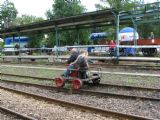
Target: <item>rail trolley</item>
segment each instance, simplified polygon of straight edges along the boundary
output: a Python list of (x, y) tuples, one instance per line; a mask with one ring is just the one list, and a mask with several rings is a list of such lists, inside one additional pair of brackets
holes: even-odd
[(71, 71), (69, 75), (66, 77), (65, 77), (62, 75), (55, 78), (55, 83), (57, 88), (63, 88), (65, 85), (65, 83), (69, 83), (73, 84), (71, 85), (74, 90), (79, 90), (84, 84), (88, 84), (97, 85), (100, 83), (101, 77), (102, 75), (101, 68), (97, 68), (97, 72), (95, 73), (91, 73), (91, 71), (89, 70), (79, 70), (79, 68), (74, 69), (70, 70)]

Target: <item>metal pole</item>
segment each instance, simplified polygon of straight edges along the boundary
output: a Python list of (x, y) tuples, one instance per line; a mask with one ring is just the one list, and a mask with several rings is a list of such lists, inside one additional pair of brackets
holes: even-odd
[(78, 36), (78, 46), (80, 41), (79, 40), (79, 30), (77, 30)]
[(117, 55), (117, 59), (119, 56), (119, 20), (120, 22), (119, 16), (119, 12), (116, 18), (116, 47)]
[(136, 37), (137, 25), (133, 18), (132, 19), (132, 20), (134, 28), (134, 34), (133, 38), (134, 40), (135, 52), (137, 52), (137, 47), (136, 49), (137, 42)]
[(55, 52), (57, 58), (58, 56), (58, 29), (59, 28), (55, 27), (56, 37), (56, 51)]
[[(6, 45), (5, 38), (3, 35), (2, 37), (4, 43), (3, 44), (2, 55), (6, 56), (5, 55), (5, 52), (4, 49), (5, 51), (4, 47), (5, 43)], [(3, 60), (4, 62), (4, 59)]]
[(60, 38), (61, 40), (60, 36), (60, 32), (56, 33), (58, 34), (58, 46), (61, 46), (61, 43)]
[[(16, 51), (15, 46), (14, 40), (15, 42), (15, 36), (13, 34), (11, 42), (14, 48), (14, 51), (15, 49)], [(10, 53), (13, 55), (16, 53), (13, 51)]]
[(137, 52), (137, 47), (136, 49), (137, 43), (136, 36), (137, 26), (137, 25), (134, 21), (134, 42), (135, 50), (134, 50), (136, 54)]
[(18, 32), (19, 44), (19, 57), (21, 52), (20, 49), (21, 49), (20, 44), (20, 33)]

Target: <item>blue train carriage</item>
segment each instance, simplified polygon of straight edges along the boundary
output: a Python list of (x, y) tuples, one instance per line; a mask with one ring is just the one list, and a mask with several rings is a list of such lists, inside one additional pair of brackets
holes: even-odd
[(19, 50), (20, 48), (23, 53), (24, 48), (27, 48), (28, 46), (29, 38), (24, 36), (20, 36), (22, 37), (11, 37), (5, 38), (5, 42), (3, 51), (5, 55), (18, 55), (19, 54)]

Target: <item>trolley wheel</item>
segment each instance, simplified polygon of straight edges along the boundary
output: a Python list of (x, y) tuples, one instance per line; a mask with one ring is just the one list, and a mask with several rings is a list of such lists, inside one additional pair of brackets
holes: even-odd
[[(100, 78), (100, 77), (96, 79), (92, 79), (93, 85), (98, 85), (99, 84), (101, 79)], [(96, 73), (94, 73), (93, 76), (100, 76)]]
[(92, 79), (93, 85), (99, 85), (100, 81), (100, 79), (94, 79), (93, 81)]
[(72, 81), (72, 88), (76, 90), (78, 90), (83, 86), (83, 82), (79, 79), (76, 79)]
[(65, 84), (65, 82), (63, 78), (62, 77), (59, 77), (55, 78), (56, 87), (58, 87), (59, 88), (64, 86)]

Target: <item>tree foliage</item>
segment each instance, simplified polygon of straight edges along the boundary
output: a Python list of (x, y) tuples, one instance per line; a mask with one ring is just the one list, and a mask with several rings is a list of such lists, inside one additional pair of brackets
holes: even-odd
[(124, 11), (133, 10), (134, 6), (140, 3), (142, 1), (140, 0), (100, 0), (102, 4), (96, 4), (96, 8), (100, 10), (101, 9), (112, 8), (118, 11)]
[(81, 4), (80, 0), (53, 0), (54, 4), (52, 5), (52, 9), (47, 11), (46, 14), (47, 18), (51, 19), (56, 18), (71, 16), (81, 13), (82, 13), (86, 10), (85, 9)]
[(21, 25), (28, 24), (33, 22), (37, 22), (45, 20), (44, 19), (40, 17), (38, 17), (31, 15), (22, 15), (21, 17), (17, 17), (15, 21), (17, 25)]
[[(30, 24), (28, 23), (38, 22), (44, 20), (43, 18), (30, 15), (22, 15), (21, 17), (17, 17), (15, 21), (16, 24), (19, 25)], [(43, 41), (44, 35), (45, 34), (40, 34), (42, 33), (38, 34), (32, 34), (28, 35), (29, 39), (30, 39), (29, 43), (29, 47), (34, 47), (32, 48), (36, 47), (40, 47), (41, 43), (42, 39)]]
[(2, 48), (4, 44), (5, 43), (0, 41), (0, 48)]
[[(52, 9), (47, 11), (46, 14), (47, 18), (50, 19), (62, 18), (63, 17), (71, 16), (83, 13), (84, 11), (85, 13), (85, 9), (81, 4), (80, 0), (53, 0), (54, 4), (52, 5)], [(83, 44), (87, 44), (88, 34), (86, 30), (78, 30), (78, 28), (75, 30), (61, 31), (63, 32), (58, 31), (58, 41), (59, 41), (58, 45), (66, 45)], [(55, 33), (51, 33), (50, 35), (49, 33), (49, 37), (48, 44), (50, 46), (54, 46), (56, 44), (56, 40)]]
[(3, 28), (7, 28), (13, 25), (12, 23), (15, 19), (17, 15), (18, 11), (17, 13), (17, 10), (12, 2), (10, 2), (7, 0), (3, 1), (5, 2), (0, 6), (0, 18), (1, 30)]

